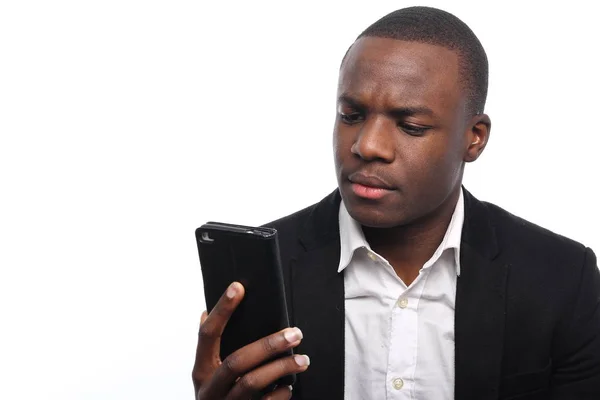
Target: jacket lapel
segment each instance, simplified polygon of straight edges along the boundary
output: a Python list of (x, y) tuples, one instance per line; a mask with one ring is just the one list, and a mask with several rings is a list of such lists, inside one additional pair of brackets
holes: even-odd
[(494, 399), (498, 398), (501, 373), (506, 305), (506, 285), (509, 267), (497, 258), (499, 252), (494, 228), (489, 217), (487, 207), (465, 190), (465, 222), (463, 228), (461, 248), (460, 252), (461, 272), (457, 285), (455, 320), (455, 396), (456, 400), (469, 399)]
[(302, 230), (300, 237), (300, 250), (292, 261), (291, 270), (292, 303), (294, 322), (303, 332), (304, 338), (297, 351), (311, 357), (311, 365), (308, 370), (298, 375), (297, 395), (304, 400), (313, 399), (322, 399), (343, 400), (344, 394), (344, 284), (343, 275), (337, 272), (340, 254), (340, 248), (338, 216), (340, 200), (339, 192), (337, 190), (315, 207)]

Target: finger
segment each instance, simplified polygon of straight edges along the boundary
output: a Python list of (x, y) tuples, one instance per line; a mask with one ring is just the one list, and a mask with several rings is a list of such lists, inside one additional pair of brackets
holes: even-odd
[[(200, 366), (198, 362), (200, 346), (199, 342), (197, 346), (196, 357), (196, 361), (193, 369), (192, 376), (195, 385), (199, 384), (199, 380), (201, 379)], [(200, 326), (202, 326), (206, 320), (208, 316), (208, 315), (207, 311), (203, 311), (201, 315), (201, 319)]]
[(272, 392), (265, 395), (260, 399), (262, 400), (287, 400), (291, 399), (292, 393), (292, 386), (286, 386), (278, 388)]
[(310, 359), (305, 355), (297, 355), (281, 358), (264, 365), (244, 375), (238, 380), (230, 391), (226, 399), (241, 399), (250, 397), (254, 394), (259, 392), (266, 387), (278, 379), (291, 374), (295, 374), (303, 372), (307, 369), (310, 363)]
[(234, 384), (238, 378), (270, 359), (283, 352), (299, 345), (302, 339), (302, 332), (297, 328), (287, 328), (281, 331), (263, 338), (248, 345), (236, 351), (225, 358), (221, 364), (216, 370), (207, 389), (211, 395), (222, 398)]
[(231, 315), (243, 298), (244, 294), (244, 288), (239, 282), (233, 282), (221, 297), (215, 306), (207, 316), (201, 318), (201, 323), (200, 328), (193, 375), (196, 379), (201, 380), (202, 376), (210, 372), (217, 367), (220, 361), (219, 356), (220, 339), (224, 329)]
[(244, 287), (238, 282), (233, 282), (224, 293), (201, 325), (199, 333), (199, 341), (202, 341), (202, 348), (209, 348), (219, 344), (221, 336), (228, 321), (232, 314), (243, 298), (244, 294)]

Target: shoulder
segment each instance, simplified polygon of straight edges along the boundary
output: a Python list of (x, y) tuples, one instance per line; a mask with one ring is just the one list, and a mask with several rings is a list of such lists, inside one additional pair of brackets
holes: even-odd
[(316, 203), (289, 215), (263, 225), (265, 226), (277, 229), (280, 240), (286, 240), (292, 237), (296, 238), (304, 233), (305, 238), (317, 240), (324, 240), (327, 236), (338, 235), (338, 215), (341, 198), (337, 189)]
[(583, 244), (531, 222), (504, 209), (490, 202), (482, 202), (488, 210), (493, 224), (500, 234), (507, 235), (513, 235), (517, 234), (520, 239), (526, 237), (531, 239), (535, 242), (550, 243), (563, 247), (583, 248)]
[(283, 217), (265, 224), (262, 226), (273, 228), (277, 230), (278, 236), (280, 238), (287, 238), (298, 235), (301, 229), (308, 221), (312, 213), (318, 204), (318, 202), (305, 208)]
[(526, 220), (509, 212), (498, 206), (488, 202), (482, 202), (488, 210), (491, 222), (495, 229), (497, 239), (501, 248), (520, 252), (524, 252), (535, 258), (558, 259), (568, 259), (579, 258), (583, 260), (584, 253), (586, 252), (586, 247), (581, 243)]
[(340, 196), (337, 190), (318, 202), (291, 214), (265, 224), (262, 226), (273, 228), (277, 230), (278, 245), (285, 282), (289, 285), (290, 281), (291, 266), (296, 258), (314, 242), (321, 243), (331, 237), (339, 234), (338, 225), (338, 215)]

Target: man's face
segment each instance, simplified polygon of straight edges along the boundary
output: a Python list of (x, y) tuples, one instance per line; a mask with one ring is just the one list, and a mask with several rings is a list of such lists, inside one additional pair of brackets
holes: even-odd
[(432, 214), (460, 187), (465, 156), (471, 138), (470, 116), (466, 111), (466, 97), (459, 78), (459, 59), (457, 53), (441, 46), (383, 38), (364, 37), (358, 40), (349, 51), (340, 71), (338, 94), (337, 115), (334, 132), (334, 150), (338, 183), (343, 200), (351, 216), (364, 226), (384, 228), (404, 225)]

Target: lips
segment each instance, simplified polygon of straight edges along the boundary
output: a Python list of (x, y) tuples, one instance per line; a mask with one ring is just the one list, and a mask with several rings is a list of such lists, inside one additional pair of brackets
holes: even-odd
[(367, 175), (363, 173), (354, 173), (349, 176), (349, 179), (352, 183), (361, 185), (366, 187), (380, 189), (390, 190), (394, 190), (395, 188), (383, 179), (374, 175)]
[(394, 190), (394, 187), (387, 183), (383, 179), (373, 175), (366, 175), (362, 173), (356, 173), (349, 176), (349, 179), (353, 193), (358, 197), (371, 200), (377, 200), (383, 198)]

